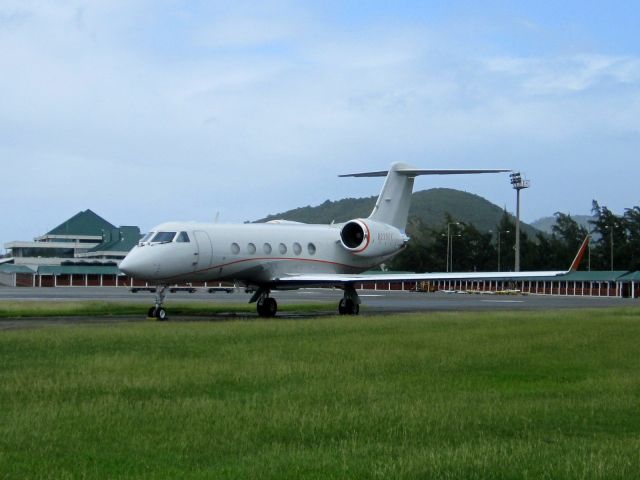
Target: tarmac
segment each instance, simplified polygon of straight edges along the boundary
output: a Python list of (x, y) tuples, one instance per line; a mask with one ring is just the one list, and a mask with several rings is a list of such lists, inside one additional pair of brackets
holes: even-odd
[[(498, 295), (443, 292), (428, 293), (409, 291), (363, 290), (358, 292), (362, 302), (360, 315), (370, 315), (406, 312), (472, 311), (536, 310), (573, 309), (617, 307), (640, 307), (640, 300), (609, 297), (557, 296), (541, 295)], [(155, 294), (147, 292), (132, 293), (126, 287), (68, 287), (46, 288), (22, 288), (0, 287), (0, 301), (82, 301), (133, 302), (153, 305)], [(219, 292), (207, 293), (206, 289), (200, 289), (194, 293), (182, 292), (168, 293), (165, 299), (165, 307), (171, 317), (171, 303), (176, 302), (182, 303), (195, 302), (222, 304), (237, 304), (248, 303), (251, 295), (242, 289), (237, 289), (231, 293)], [(342, 291), (338, 289), (303, 289), (294, 291), (273, 291), (272, 295), (280, 306), (288, 304), (322, 303), (335, 304), (337, 314), (337, 305), (342, 296)], [(74, 323), (84, 320), (69, 317), (68, 321)], [(301, 316), (309, 317), (318, 316), (313, 313), (307, 313)], [(97, 319), (83, 319), (89, 323), (101, 320)], [(292, 316), (284, 312), (277, 315), (281, 317)], [(325, 310), (317, 315), (334, 314)], [(114, 317), (104, 317), (112, 322)], [(258, 314), (247, 314), (248, 318)]]

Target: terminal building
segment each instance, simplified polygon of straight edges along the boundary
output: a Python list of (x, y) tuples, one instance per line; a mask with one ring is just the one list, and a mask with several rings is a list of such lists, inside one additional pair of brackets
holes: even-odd
[(125, 281), (118, 269), (119, 263), (138, 242), (141, 237), (139, 226), (115, 226), (89, 209), (78, 213), (48, 232), (30, 241), (11, 241), (3, 245), (9, 254), (0, 260), (0, 284), (11, 286), (44, 286), (117, 285)]

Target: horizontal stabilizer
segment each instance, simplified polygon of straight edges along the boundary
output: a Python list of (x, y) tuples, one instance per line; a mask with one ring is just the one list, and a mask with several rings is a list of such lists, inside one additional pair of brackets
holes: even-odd
[[(469, 174), (498, 173), (513, 171), (509, 169), (426, 169), (404, 168), (399, 168), (394, 170), (396, 173), (409, 177), (414, 177), (422, 175), (446, 175)], [(388, 175), (389, 171), (384, 169), (383, 171), (379, 171), (356, 173), (339, 175), (339, 177), (384, 177)]]

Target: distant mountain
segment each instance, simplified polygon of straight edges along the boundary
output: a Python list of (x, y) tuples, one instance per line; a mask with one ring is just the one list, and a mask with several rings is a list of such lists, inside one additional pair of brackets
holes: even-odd
[[(550, 217), (544, 217), (537, 220), (531, 223), (530, 225), (535, 228), (543, 232), (551, 234), (553, 225), (555, 225), (556, 221), (555, 215)], [(588, 221), (595, 219), (589, 215), (571, 215), (572, 218), (580, 225), (586, 228), (588, 231), (592, 229), (592, 225)]]
[[(495, 229), (503, 214), (503, 209), (483, 198), (477, 195), (453, 189), (441, 188), (436, 188), (414, 192), (409, 215), (419, 219), (421, 223), (432, 228), (441, 228), (445, 221), (445, 217), (448, 212), (454, 220), (472, 224), (482, 231)], [(272, 215), (257, 221), (262, 222), (278, 219), (282, 219), (307, 223), (321, 223), (342, 222), (355, 218), (367, 217), (372, 212), (377, 196), (362, 198), (351, 198), (335, 201), (327, 201), (315, 207), (309, 206), (298, 208), (282, 213)], [(530, 238), (534, 238), (537, 232), (533, 227), (523, 223), (521, 228)]]

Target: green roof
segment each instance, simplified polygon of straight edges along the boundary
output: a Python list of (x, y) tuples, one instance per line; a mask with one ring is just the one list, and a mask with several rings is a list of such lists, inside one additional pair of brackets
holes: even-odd
[(140, 240), (141, 236), (139, 227), (133, 226), (125, 226), (118, 228), (113, 228), (104, 234), (104, 242), (89, 250), (91, 252), (101, 252), (105, 251), (120, 252), (129, 252)]
[(31, 274), (35, 273), (34, 270), (24, 265), (6, 264), (2, 264), (4, 265), (0, 265), (0, 273), (27, 273)]
[(636, 272), (631, 272), (619, 278), (618, 281), (630, 281), (639, 282), (640, 280), (640, 271), (634, 271)]
[(614, 282), (627, 273), (627, 271), (574, 271), (560, 277), (549, 278), (548, 280), (571, 281), (576, 281), (609, 282)]
[(78, 235), (101, 236), (106, 231), (110, 231), (116, 227), (89, 209), (75, 215), (46, 234), (51, 235)]

